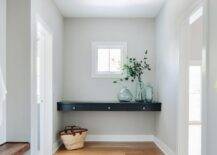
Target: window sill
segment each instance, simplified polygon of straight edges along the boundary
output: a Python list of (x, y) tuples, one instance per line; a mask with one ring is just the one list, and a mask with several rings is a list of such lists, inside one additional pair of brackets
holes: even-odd
[(121, 72), (120, 74), (101, 74), (93, 73), (91, 77), (94, 78), (108, 78), (117, 79), (122, 77), (122, 76)]

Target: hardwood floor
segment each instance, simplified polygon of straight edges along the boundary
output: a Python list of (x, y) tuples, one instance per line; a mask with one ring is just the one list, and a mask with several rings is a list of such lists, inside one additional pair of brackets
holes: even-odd
[(82, 149), (70, 151), (65, 150), (64, 146), (61, 146), (59, 150), (57, 151), (55, 155), (164, 155), (160, 150), (154, 143), (150, 142), (107, 142), (86, 142), (85, 145), (86, 146)]
[(9, 142), (5, 143), (1, 145), (0, 146), (0, 155), (21, 155), (23, 154), (30, 149), (30, 145), (27, 141), (26, 143), (24, 142)]

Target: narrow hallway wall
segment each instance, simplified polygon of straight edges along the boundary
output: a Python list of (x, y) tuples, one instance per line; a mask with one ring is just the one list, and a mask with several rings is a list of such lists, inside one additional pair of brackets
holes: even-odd
[(207, 155), (216, 155), (217, 149), (216, 145), (217, 135), (216, 130), (217, 132), (217, 125), (216, 121), (217, 115), (217, 65), (216, 61), (217, 55), (217, 28), (216, 30), (217, 24), (217, 17), (216, 13), (217, 7), (217, 1), (215, 0), (209, 0), (209, 4), (208, 8), (209, 18), (208, 17), (209, 24), (208, 29), (209, 27), (209, 33), (208, 58), (209, 62), (208, 65), (208, 73), (209, 71), (208, 79), (209, 77), (208, 90), (209, 95), (208, 98), (209, 100), (207, 112), (208, 116), (207, 121), (208, 121), (207, 128)]
[(7, 0), (6, 23), (7, 24), (6, 31), (6, 69), (7, 89), (8, 93), (7, 96), (7, 100), (6, 109), (7, 107), (6, 115), (7, 113), (6, 119), (7, 129), (6, 127), (7, 133), (7, 141), (30, 141), (30, 80), (30, 75), (31, 41), (31, 32), (30, 28), (31, 14), (30, 10), (32, 5), (30, 5), (31, 1), (27, 0)]
[(178, 95), (179, 59), (179, 53), (176, 46), (177, 44), (176, 40), (178, 39), (177, 32), (178, 24), (186, 10), (197, 0), (167, 0), (165, 4), (161, 10), (156, 20), (156, 56), (157, 60), (156, 61), (156, 73), (158, 89), (158, 99), (163, 103), (162, 112), (156, 116), (156, 136), (175, 152), (177, 151), (177, 117)]

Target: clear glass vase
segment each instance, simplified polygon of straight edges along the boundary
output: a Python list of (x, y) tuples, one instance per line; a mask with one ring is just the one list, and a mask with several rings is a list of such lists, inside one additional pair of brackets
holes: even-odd
[(145, 86), (143, 81), (139, 80), (138, 80), (136, 84), (135, 100), (137, 102), (144, 102), (145, 100)]
[(147, 102), (151, 103), (153, 100), (153, 87), (149, 84), (145, 86), (145, 98), (146, 102)]
[(132, 101), (133, 97), (132, 93), (130, 91), (127, 87), (128, 86), (122, 86), (122, 88), (118, 94), (118, 98), (119, 102), (128, 102)]

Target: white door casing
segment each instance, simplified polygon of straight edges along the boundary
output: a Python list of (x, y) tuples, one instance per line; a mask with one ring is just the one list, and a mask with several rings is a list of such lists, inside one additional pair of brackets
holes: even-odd
[(31, 138), (32, 146), (32, 155), (43, 155), (48, 154), (48, 155), (52, 154), (53, 126), (53, 96), (52, 88), (53, 82), (52, 77), (52, 45), (53, 37), (51, 31), (47, 25), (39, 15), (35, 19), (34, 24), (35, 28), (33, 40), (34, 40), (33, 45), (34, 49), (32, 55), (32, 89), (32, 106), (31, 110), (32, 118), (31, 122), (32, 126)]
[(190, 40), (189, 31), (190, 33), (189, 17), (197, 10), (202, 7), (203, 7), (203, 39), (202, 62), (202, 114), (201, 112), (202, 118), (202, 155), (206, 155), (206, 125), (207, 121), (206, 120), (207, 116), (206, 118), (207, 88), (207, 33), (207, 0), (198, 0), (197, 2), (192, 5), (187, 9), (185, 13), (179, 21), (177, 31), (178, 35), (177, 44), (178, 42), (179, 58), (179, 102), (177, 112), (178, 110), (178, 115), (177, 120), (178, 128), (177, 135), (178, 133), (177, 150), (177, 155), (189, 154), (188, 153), (188, 143), (187, 139), (188, 135), (188, 120), (189, 116), (188, 111), (188, 104), (182, 104), (184, 103), (188, 103), (188, 90), (187, 92), (189, 86), (188, 79), (188, 64), (190, 49)]
[(6, 1), (4, 0), (0, 0), (0, 145), (6, 142), (6, 62), (5, 64), (6, 60)]

